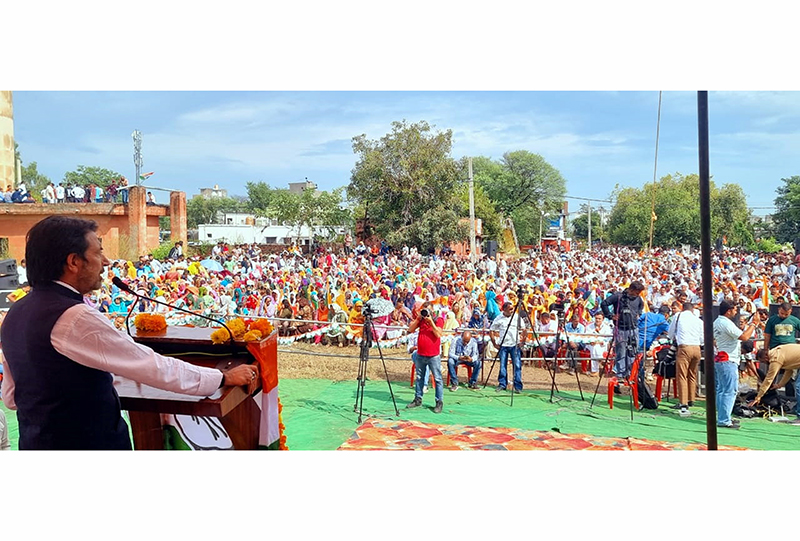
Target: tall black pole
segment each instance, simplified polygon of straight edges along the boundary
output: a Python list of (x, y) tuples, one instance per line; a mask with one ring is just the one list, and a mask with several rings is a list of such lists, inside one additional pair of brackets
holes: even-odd
[(711, 230), (710, 219), (710, 184), (709, 161), (708, 108), (708, 91), (698, 91), (698, 133), (699, 155), (699, 177), (702, 279), (703, 299), (704, 353), (706, 388), (706, 406), (707, 446), (708, 450), (717, 450), (717, 439), (714, 352), (712, 310)]

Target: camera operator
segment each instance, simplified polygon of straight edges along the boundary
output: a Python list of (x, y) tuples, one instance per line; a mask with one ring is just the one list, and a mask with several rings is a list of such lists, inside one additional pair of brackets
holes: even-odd
[[(638, 321), (644, 308), (644, 302), (641, 296), (644, 286), (640, 281), (633, 281), (626, 290), (612, 294), (602, 301), (600, 306), (604, 316), (608, 319), (612, 319), (615, 323), (614, 333), (615, 361), (614, 371), (617, 378), (627, 378), (630, 374), (633, 362), (638, 351), (637, 343)], [(619, 393), (619, 385), (614, 390)]]
[(435, 384), (435, 402), (434, 413), (441, 413), (443, 408), (443, 385), (441, 369), (441, 338), (443, 334), (444, 320), (441, 316), (434, 321), (432, 312), (430, 311), (431, 303), (427, 300), (421, 307), (419, 315), (410, 325), (407, 331), (409, 335), (419, 329), (415, 362), (415, 369), (418, 376), (415, 383), (415, 398), (406, 408), (414, 408), (422, 405), (423, 388), (425, 381), (424, 376), (428, 367), (433, 375)]
[(731, 416), (738, 390), (740, 351), (740, 343), (749, 340), (760, 321), (759, 316), (755, 314), (751, 323), (740, 329), (732, 320), (737, 311), (737, 306), (723, 299), (719, 306), (719, 317), (714, 321), (713, 330), (716, 349), (715, 362), (715, 389), (717, 405), (717, 426), (726, 428), (739, 429), (739, 421), (732, 420)]
[[(524, 322), (519, 315), (513, 313), (514, 305), (506, 300), (502, 308), (502, 315), (494, 320), (490, 329), (490, 338), (492, 343), (499, 351), (500, 370), (498, 377), (498, 385), (495, 391), (500, 392), (505, 390), (507, 386), (507, 365), (508, 355), (511, 354), (514, 373), (514, 390), (519, 393), (523, 387), (522, 380), (521, 349), (526, 341), (526, 334)], [(495, 338), (499, 337), (502, 341), (499, 347)]]

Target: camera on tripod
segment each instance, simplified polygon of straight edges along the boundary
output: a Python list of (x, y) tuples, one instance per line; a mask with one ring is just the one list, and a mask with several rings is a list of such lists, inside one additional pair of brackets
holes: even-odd
[(557, 317), (559, 322), (563, 321), (566, 308), (565, 304), (562, 299), (551, 304), (548, 311), (556, 312)]

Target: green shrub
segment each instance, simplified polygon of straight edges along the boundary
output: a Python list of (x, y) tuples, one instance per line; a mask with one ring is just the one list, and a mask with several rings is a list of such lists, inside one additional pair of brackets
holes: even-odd
[(155, 259), (159, 261), (164, 261), (167, 257), (174, 244), (171, 240), (162, 243), (156, 248), (151, 251)]

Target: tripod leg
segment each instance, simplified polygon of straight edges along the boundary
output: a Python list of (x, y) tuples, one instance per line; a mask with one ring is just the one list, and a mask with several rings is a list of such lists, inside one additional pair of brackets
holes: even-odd
[(383, 366), (388, 387), (389, 387), (390, 393), (395, 410), (398, 417), (399, 413), (389, 378), (388, 374), (388, 370), (386, 366), (379, 340), (376, 338), (376, 342), (378, 349), (379, 353)]
[(580, 379), (578, 373), (574, 352), (571, 353), (572, 357), (572, 367), (574, 371), (581, 398), (582, 401), (585, 401), (584, 396), (582, 392), (582, 389)]
[[(608, 355), (607, 355), (603, 362), (602, 368), (594, 394), (590, 408), (593, 407), (600, 385), (602, 381), (603, 377), (606, 373), (609, 360)], [(607, 349), (607, 354), (611, 352), (612, 348), (614, 345), (614, 338), (612, 335), (612, 338)]]

